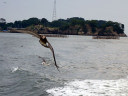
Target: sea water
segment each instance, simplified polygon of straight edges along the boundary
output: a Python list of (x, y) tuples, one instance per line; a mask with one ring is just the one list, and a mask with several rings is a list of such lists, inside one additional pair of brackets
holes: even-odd
[[(60, 71), (59, 73), (54, 65), (54, 61), (50, 50), (41, 46), (38, 39), (32, 36), (27, 34), (15, 33), (0, 33), (0, 96), (128, 96), (128, 40), (127, 36), (118, 40), (114, 39), (108, 39), (110, 40), (104, 39), (105, 40), (97, 39), (92, 39), (92, 37), (84, 36), (70, 36), (67, 38), (55, 38), (49, 37), (48, 39), (54, 49), (57, 63), (59, 67)], [(46, 64), (42, 64), (44, 58), (45, 62), (46, 60)]]

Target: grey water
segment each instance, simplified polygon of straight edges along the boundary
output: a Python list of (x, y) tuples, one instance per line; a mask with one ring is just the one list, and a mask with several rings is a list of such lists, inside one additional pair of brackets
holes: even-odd
[[(108, 39), (110, 40), (104, 39), (105, 40), (98, 39), (94, 39), (93, 40), (91, 36), (70, 36), (67, 38), (58, 38), (48, 37), (49, 42), (50, 42), (54, 49), (57, 62), (60, 71), (59, 73), (54, 65), (54, 62), (51, 51), (48, 49), (41, 46), (38, 39), (32, 36), (27, 34), (15, 33), (0, 33), (0, 96), (48, 96), (51, 94), (46, 91), (49, 89), (57, 87), (63, 87), (65, 84), (65, 82), (70, 82), (77, 79), (80, 80), (116, 80), (120, 79), (127, 78), (128, 74), (128, 38), (126, 37), (118, 39), (120, 40)], [(43, 60), (44, 58), (47, 64), (42, 64)], [(128, 94), (124, 93), (126, 94), (122, 96), (127, 96)]]

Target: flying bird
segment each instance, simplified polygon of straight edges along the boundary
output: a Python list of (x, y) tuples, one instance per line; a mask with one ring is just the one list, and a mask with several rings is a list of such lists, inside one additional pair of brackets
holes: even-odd
[(53, 47), (51, 45), (47, 39), (46, 36), (42, 35), (38, 35), (40, 36), (40, 40), (39, 41), (41, 45), (47, 48), (50, 48), (52, 52), (55, 64), (56, 67), (59, 72), (58, 67), (59, 69), (59, 67), (56, 62), (54, 51)]
[(49, 48), (51, 51), (53, 55), (54, 61), (54, 63), (58, 71), (59, 71), (59, 66), (57, 65), (55, 56), (53, 47), (52, 46), (47, 39), (46, 36), (45, 36), (41, 34), (37, 34), (39, 33), (39, 29), (38, 32), (34, 32), (23, 30), (9, 29), (12, 31), (23, 33), (27, 33), (32, 35), (38, 38), (39, 38), (39, 40), (40, 44), (46, 48)]

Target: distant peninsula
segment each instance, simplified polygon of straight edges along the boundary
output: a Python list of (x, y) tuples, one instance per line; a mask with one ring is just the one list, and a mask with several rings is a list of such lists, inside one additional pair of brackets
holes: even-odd
[(16, 21), (13, 23), (0, 22), (0, 30), (8, 30), (10, 28), (15, 28), (19, 29), (24, 30), (35, 32), (37, 32), (37, 28), (39, 34), (55, 34), (72, 35), (78, 35), (95, 36), (114, 36), (127, 37), (127, 36), (124, 32), (124, 24), (119, 23), (117, 22), (101, 20), (85, 20), (84, 18), (76, 17), (69, 18), (65, 19), (61, 19), (55, 20), (51, 22), (44, 18), (40, 19), (33, 17), (35, 18), (30, 18), (27, 20), (20, 21)]

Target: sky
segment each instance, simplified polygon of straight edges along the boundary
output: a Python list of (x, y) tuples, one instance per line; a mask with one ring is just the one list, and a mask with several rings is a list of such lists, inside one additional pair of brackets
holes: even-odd
[[(128, 36), (128, 20), (127, 22), (128, 16), (128, 0), (56, 0), (56, 13), (57, 19), (65, 19), (73, 17), (81, 17), (85, 19), (86, 20), (103, 20), (110, 21), (119, 22), (125, 25), (125, 32)], [(47, 20), (52, 21), (53, 9), (54, 0), (0, 0), (0, 18), (2, 18), (6, 19), (7, 22), (13, 22), (17, 20), (21, 20), (28, 19), (32, 17), (36, 17), (40, 19), (42, 18), (46, 18)]]

